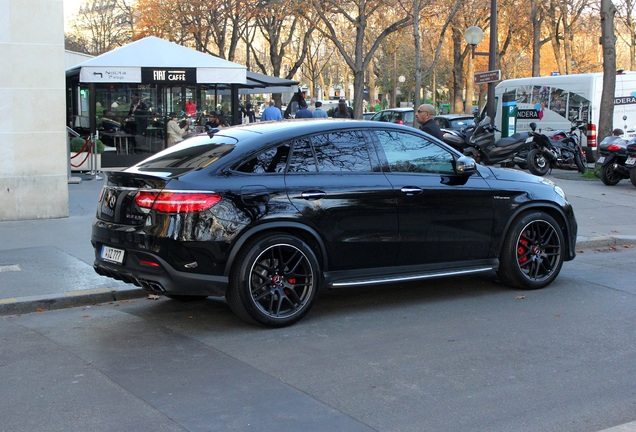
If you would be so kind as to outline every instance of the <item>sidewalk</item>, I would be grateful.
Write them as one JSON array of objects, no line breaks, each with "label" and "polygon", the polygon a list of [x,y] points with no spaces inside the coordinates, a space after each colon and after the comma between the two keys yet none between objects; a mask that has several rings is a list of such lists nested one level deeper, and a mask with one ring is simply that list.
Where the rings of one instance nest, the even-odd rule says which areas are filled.
[{"label": "sidewalk", "polygon": [[[103,180],[95,180],[88,176],[82,176],[82,182],[69,185],[69,218],[58,219],[0,222],[0,315],[26,313],[40,310],[57,309],[147,296],[141,288],[98,275],[93,270],[94,251],[90,243],[91,226]],[[636,213],[636,190],[627,179],[613,187],[605,186],[598,180],[586,179],[576,172],[554,170],[551,175],[546,176],[562,187],[574,207],[579,227],[577,243],[577,250],[600,248],[636,243],[636,225],[633,220]]]}]

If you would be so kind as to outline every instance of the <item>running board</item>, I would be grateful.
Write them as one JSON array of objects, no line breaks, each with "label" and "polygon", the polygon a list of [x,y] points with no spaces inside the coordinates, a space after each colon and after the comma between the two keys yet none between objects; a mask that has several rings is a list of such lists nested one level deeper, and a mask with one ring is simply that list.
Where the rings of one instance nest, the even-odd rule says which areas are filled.
[{"label": "running board", "polygon": [[328,287],[335,288],[340,288],[354,286],[375,285],[379,284],[405,282],[411,281],[464,275],[486,272],[496,270],[497,267],[488,266],[486,267],[482,267],[467,269],[450,270],[450,269],[438,272],[431,272],[398,276],[390,276],[367,279],[341,281],[330,283]]}]

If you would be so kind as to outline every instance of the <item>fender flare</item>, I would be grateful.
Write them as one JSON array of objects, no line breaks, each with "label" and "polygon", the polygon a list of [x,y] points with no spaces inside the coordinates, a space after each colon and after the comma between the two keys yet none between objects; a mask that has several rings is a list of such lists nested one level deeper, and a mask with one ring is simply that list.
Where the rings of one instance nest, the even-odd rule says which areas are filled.
[{"label": "fender flare", "polygon": [[224,275],[228,277],[234,264],[236,257],[245,244],[253,238],[263,232],[270,231],[278,231],[287,232],[291,230],[297,231],[300,230],[312,238],[319,249],[321,266],[324,272],[328,265],[328,258],[327,249],[322,238],[315,229],[303,223],[295,221],[274,221],[268,222],[254,226],[241,233],[233,243],[224,270]]}]

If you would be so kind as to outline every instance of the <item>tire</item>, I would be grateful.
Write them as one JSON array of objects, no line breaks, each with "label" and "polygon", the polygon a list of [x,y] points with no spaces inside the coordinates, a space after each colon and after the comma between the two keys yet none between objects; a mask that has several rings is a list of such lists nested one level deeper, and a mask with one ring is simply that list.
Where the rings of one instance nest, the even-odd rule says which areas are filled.
[{"label": "tire", "polygon": [[535,148],[530,151],[528,155],[527,163],[529,171],[534,175],[543,176],[549,172],[550,166],[549,162],[541,152],[539,148]]},{"label": "tire", "polygon": [[506,235],[500,256],[500,266],[497,274],[505,284],[521,289],[530,290],[542,288],[550,284],[558,275],[564,262],[565,250],[565,242],[563,232],[555,219],[543,211],[532,211],[521,216],[512,223]]},{"label": "tire", "polygon": [[246,245],[237,256],[231,274],[226,299],[231,309],[238,317],[247,322],[278,328],[296,323],[308,313],[314,302],[321,283],[320,265],[313,251],[303,240],[284,233],[270,233],[255,239]]},{"label": "tire", "polygon": [[587,166],[584,160],[583,161],[583,156],[581,152],[576,150],[575,154],[574,159],[579,172],[582,174],[586,172],[587,170]]},{"label": "tire", "polygon": [[616,172],[613,166],[613,162],[608,164],[605,164],[601,167],[600,172],[600,177],[602,182],[606,185],[611,186],[615,186],[620,182],[621,178]]},{"label": "tire", "polygon": [[171,294],[169,295],[165,295],[166,297],[176,301],[184,302],[188,302],[199,301],[206,299],[208,296],[202,295],[175,295]]},{"label": "tire", "polygon": [[636,168],[632,168],[630,171],[630,181],[635,188],[636,186]]}]

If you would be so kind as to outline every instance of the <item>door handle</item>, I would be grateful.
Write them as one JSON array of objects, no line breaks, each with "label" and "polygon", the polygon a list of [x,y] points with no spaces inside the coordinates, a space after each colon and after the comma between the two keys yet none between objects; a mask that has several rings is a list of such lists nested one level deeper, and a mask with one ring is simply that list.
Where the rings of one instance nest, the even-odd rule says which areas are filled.
[{"label": "door handle", "polygon": [[301,193],[301,197],[306,200],[316,200],[321,198],[325,196],[326,194],[325,192],[321,191],[307,191]]},{"label": "door handle", "polygon": [[402,193],[409,196],[417,195],[422,193],[423,191],[421,188],[417,187],[402,187],[401,190]]}]

